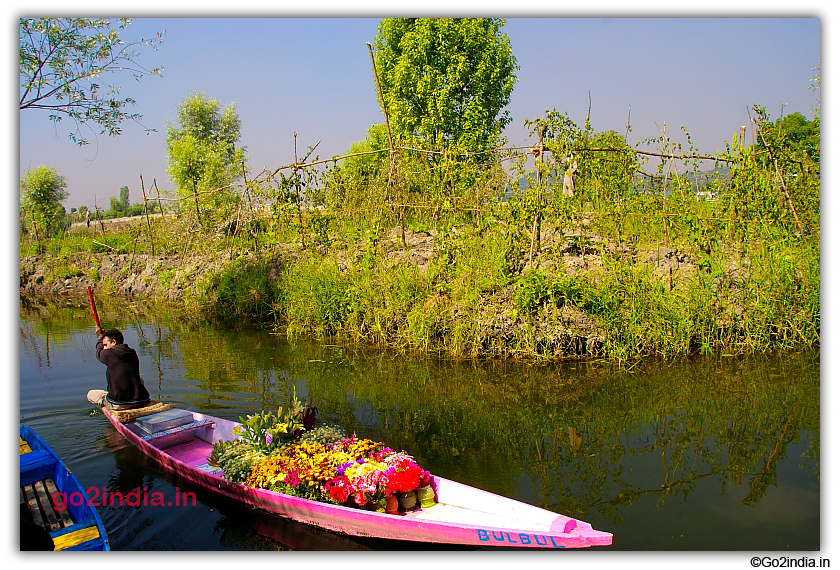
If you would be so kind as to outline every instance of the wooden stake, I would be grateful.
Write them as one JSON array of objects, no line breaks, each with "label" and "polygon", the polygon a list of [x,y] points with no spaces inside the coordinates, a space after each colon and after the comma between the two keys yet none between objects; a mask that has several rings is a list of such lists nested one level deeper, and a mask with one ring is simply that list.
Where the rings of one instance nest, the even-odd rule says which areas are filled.
[{"label": "wooden stake", "polygon": [[537,203],[532,230],[532,235],[531,248],[529,258],[529,264],[533,268],[534,257],[539,253],[540,247],[541,219],[542,194],[541,187],[542,175],[541,174],[542,158],[544,150],[544,136],[545,130],[541,129],[539,133],[539,152],[535,153],[535,163],[537,170]]},{"label": "wooden stake", "polygon": [[141,173],[140,177],[141,185],[141,189],[143,194],[144,202],[144,212],[146,219],[149,232],[152,255],[155,255],[154,241],[152,235],[151,226],[149,217],[148,206],[148,201],[147,196],[145,190],[143,178]]},{"label": "wooden stake", "polygon": [[160,196],[160,192],[156,182],[156,179],[157,178],[153,179],[153,184],[157,193],[159,205],[159,209],[162,217],[164,215]]},{"label": "wooden stake", "polygon": [[[296,180],[295,187],[297,199],[297,203],[299,226],[301,237],[302,248],[306,249],[305,234],[305,230],[302,217],[302,213],[300,189],[300,178],[298,175],[298,169],[295,165],[294,172]],[[294,144],[295,164],[298,165],[297,143],[296,145],[297,133],[294,131]]]},{"label": "wooden stake", "polygon": [[199,202],[199,198],[197,189],[197,185],[195,177],[193,177],[193,184],[194,196],[196,211],[196,218],[200,229],[201,228],[200,209]]}]

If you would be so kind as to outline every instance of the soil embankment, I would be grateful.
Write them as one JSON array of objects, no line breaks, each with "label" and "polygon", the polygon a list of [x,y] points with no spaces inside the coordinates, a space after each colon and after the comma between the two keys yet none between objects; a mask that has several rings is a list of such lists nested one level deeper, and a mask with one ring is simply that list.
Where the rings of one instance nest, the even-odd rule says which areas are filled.
[{"label": "soil embankment", "polygon": [[137,298],[146,298],[173,301],[181,301],[196,294],[195,286],[201,278],[223,269],[232,259],[242,256],[231,252],[223,252],[212,255],[156,255],[105,254],[77,253],[64,256],[49,255],[29,256],[20,259],[20,294],[72,294],[86,292],[89,286],[104,293]]}]

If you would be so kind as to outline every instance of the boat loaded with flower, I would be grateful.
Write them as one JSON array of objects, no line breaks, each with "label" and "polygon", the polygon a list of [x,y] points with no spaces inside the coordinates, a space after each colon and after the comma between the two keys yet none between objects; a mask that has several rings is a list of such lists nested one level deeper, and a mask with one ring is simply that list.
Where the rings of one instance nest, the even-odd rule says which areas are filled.
[{"label": "boat loaded with flower", "polygon": [[347,535],[444,544],[538,548],[577,548],[612,544],[612,534],[595,530],[588,523],[436,476],[423,469],[410,454],[389,448],[385,444],[347,434],[335,425],[316,425],[317,410],[294,399],[289,409],[256,414],[237,422],[176,408],[147,415],[141,410],[125,412],[103,411],[119,432],[162,466],[212,491],[287,518]]}]

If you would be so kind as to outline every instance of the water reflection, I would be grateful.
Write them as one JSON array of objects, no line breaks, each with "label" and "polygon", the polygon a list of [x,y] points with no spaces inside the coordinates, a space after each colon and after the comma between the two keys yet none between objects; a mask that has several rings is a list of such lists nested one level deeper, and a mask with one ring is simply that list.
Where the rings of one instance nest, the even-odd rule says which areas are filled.
[{"label": "water reflection", "polygon": [[[548,365],[501,362],[455,362],[334,344],[290,342],[258,329],[228,330],[175,312],[103,299],[99,313],[125,332],[127,341],[141,353],[142,372],[152,395],[232,420],[255,410],[277,408],[295,392],[318,407],[322,418],[415,455],[422,465],[446,477],[586,520],[598,528],[615,533],[615,547],[635,549],[759,549],[777,539],[779,515],[795,511],[799,523],[792,532],[786,524],[784,545],[801,550],[819,547],[819,352],[750,358],[699,358],[675,362],[639,363],[627,371],[599,361]],[[21,302],[21,351],[35,369],[54,368],[56,346],[65,360],[74,352],[83,369],[80,378],[103,377],[102,366],[90,359],[90,318],[83,303],[28,299]],[[267,536],[278,527],[273,519],[248,531],[236,517],[218,521],[219,546],[232,547],[255,533],[291,547],[286,539]],[[126,450],[118,450],[113,486],[132,489],[143,477],[130,474],[141,460]],[[738,530],[714,524],[677,536],[675,528],[712,517],[736,521]],[[22,389],[22,414],[29,396]],[[250,548],[268,547],[252,540]]]}]

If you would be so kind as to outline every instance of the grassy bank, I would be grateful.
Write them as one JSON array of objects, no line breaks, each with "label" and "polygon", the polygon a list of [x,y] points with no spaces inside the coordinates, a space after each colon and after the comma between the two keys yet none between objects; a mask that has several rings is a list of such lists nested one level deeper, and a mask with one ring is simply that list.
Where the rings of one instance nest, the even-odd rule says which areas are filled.
[{"label": "grassy bank", "polygon": [[290,245],[257,252],[217,251],[186,256],[100,253],[62,253],[26,258],[21,277],[27,292],[84,290],[89,284],[99,293],[157,298],[183,303],[210,318],[266,322],[283,334],[375,344],[410,351],[437,352],[460,357],[497,357],[550,358],[603,356],[623,360],[641,356],[670,357],[698,352],[748,353],[820,345],[820,252],[806,243],[756,243],[751,247],[704,257],[656,244],[627,248],[593,236],[587,249],[580,249],[580,236],[544,227],[540,264],[530,264],[527,243],[510,239],[500,228],[461,226],[448,232],[406,230],[407,244],[404,248],[399,227],[385,233],[381,240],[333,241],[333,246],[316,250]]},{"label": "grassy bank", "polygon": [[[668,248],[642,249],[617,253],[606,251],[581,255],[567,249],[557,252],[555,262],[514,272],[510,270],[511,247],[496,233],[466,228],[436,247],[429,260],[398,247],[398,239],[378,250],[338,250],[288,259],[274,281],[266,277],[271,271],[265,263],[231,266],[204,293],[204,305],[221,314],[251,314],[271,318],[284,333],[325,338],[334,336],[415,351],[438,351],[459,356],[511,356],[552,358],[602,355],[620,359],[649,355],[667,357],[692,353],[767,351],[820,344],[819,256],[807,248],[758,245],[740,258],[706,259],[717,271],[681,251]],[[586,267],[571,270],[581,260]]]}]

